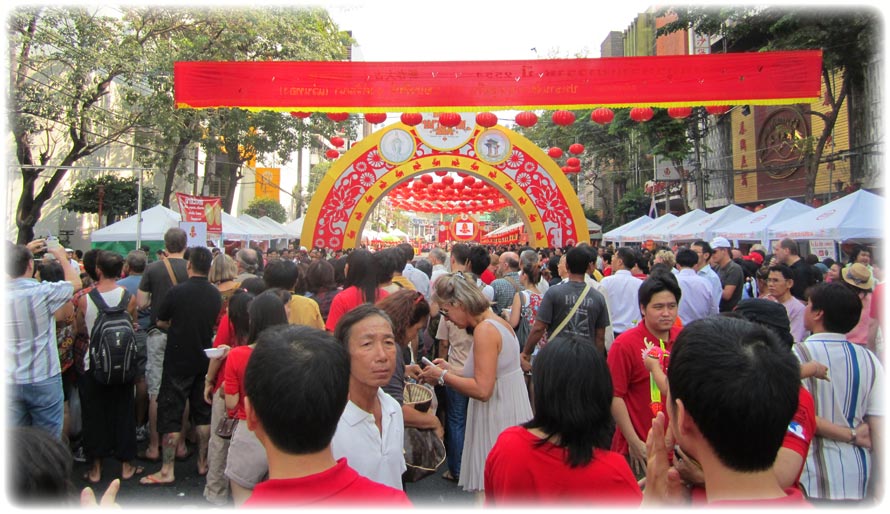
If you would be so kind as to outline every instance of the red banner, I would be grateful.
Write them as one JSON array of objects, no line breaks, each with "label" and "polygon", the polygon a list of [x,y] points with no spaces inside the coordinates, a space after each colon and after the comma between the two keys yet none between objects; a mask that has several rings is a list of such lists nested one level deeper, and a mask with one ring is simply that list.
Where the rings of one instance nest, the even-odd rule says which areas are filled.
[{"label": "red banner", "polygon": [[222,231],[221,216],[222,211],[220,197],[210,197],[196,196],[180,193],[176,193],[180,213],[182,221],[195,222],[203,222],[207,223],[207,234],[220,234]]},{"label": "red banner", "polygon": [[740,104],[760,105],[814,102],[820,95],[822,55],[821,50],[587,59],[559,59],[508,61],[401,62],[180,62],[174,64],[175,98],[178,108],[238,107],[251,110],[365,112],[425,112],[437,110],[459,111],[647,106],[658,107]]}]

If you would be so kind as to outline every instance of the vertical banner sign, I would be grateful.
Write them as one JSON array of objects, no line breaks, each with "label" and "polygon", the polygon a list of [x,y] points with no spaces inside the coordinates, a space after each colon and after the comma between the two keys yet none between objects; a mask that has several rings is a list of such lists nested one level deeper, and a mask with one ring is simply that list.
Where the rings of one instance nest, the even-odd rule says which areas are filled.
[{"label": "vertical banner sign", "polygon": [[439,222],[437,226],[438,230],[437,237],[437,242],[442,243],[450,240],[449,233],[449,224],[446,222]]},{"label": "vertical banner sign", "polygon": [[278,202],[279,200],[280,168],[256,168],[255,198],[260,199],[269,199]]},{"label": "vertical banner sign", "polygon": [[221,216],[222,211],[220,197],[209,197],[188,195],[180,193],[176,193],[182,221],[191,222],[202,222],[206,223],[206,233],[211,234],[218,235],[222,233]]}]

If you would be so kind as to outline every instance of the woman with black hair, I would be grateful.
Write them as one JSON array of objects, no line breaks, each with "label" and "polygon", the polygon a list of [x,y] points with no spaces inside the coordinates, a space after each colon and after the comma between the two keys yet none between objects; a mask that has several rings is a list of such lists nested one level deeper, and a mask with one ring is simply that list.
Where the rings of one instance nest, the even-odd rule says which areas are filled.
[{"label": "woman with black hair", "polygon": [[305,275],[308,289],[306,296],[311,298],[318,303],[321,316],[326,322],[333,298],[342,290],[337,284],[335,280],[335,269],[329,261],[322,259],[311,261]]},{"label": "woman with black hair", "polygon": [[640,504],[643,495],[626,460],[621,454],[609,450],[615,427],[611,413],[612,385],[608,368],[602,354],[589,340],[575,337],[568,339],[558,339],[545,346],[535,360],[534,416],[529,422],[503,430],[488,456],[485,466],[485,500],[487,505],[560,504],[590,505],[594,503],[627,506]]},{"label": "woman with black hair", "polygon": [[357,249],[349,254],[346,261],[345,270],[346,278],[343,291],[337,294],[332,301],[325,327],[328,331],[333,332],[340,317],[353,308],[365,303],[375,303],[389,294],[385,291],[379,288],[379,276],[372,253],[363,249]]}]

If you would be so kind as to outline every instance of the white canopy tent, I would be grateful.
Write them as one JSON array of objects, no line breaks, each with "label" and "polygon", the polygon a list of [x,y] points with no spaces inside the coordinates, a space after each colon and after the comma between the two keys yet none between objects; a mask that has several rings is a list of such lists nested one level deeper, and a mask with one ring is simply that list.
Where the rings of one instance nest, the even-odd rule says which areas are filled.
[{"label": "white canopy tent", "polygon": [[256,220],[273,231],[274,238],[284,239],[289,237],[287,231],[283,225],[278,222],[267,216],[264,216]]},{"label": "white canopy tent", "polygon": [[524,226],[524,222],[517,223],[501,227],[485,234],[486,237],[499,236],[497,235],[503,234]]},{"label": "white canopy tent", "polygon": [[664,241],[668,241],[666,234],[685,223],[702,218],[708,215],[708,212],[698,209],[694,209],[674,219],[668,224],[657,227],[657,230],[651,230],[643,234],[643,240]]},{"label": "white canopy tent", "polygon": [[647,223],[639,225],[628,230],[620,235],[620,240],[622,243],[637,242],[642,242],[648,240],[643,234],[657,233],[661,233],[660,228],[670,223],[677,218],[674,214],[668,213]]},{"label": "white canopy tent", "polygon": [[[167,229],[178,227],[181,219],[179,214],[161,205],[142,211],[141,232],[141,240],[152,241],[162,241]],[[92,232],[90,237],[92,242],[103,242],[136,241],[138,215],[134,215],[103,228]]]},{"label": "white canopy tent", "polygon": [[715,235],[721,236],[731,241],[758,241],[765,246],[769,247],[769,239],[768,234],[769,228],[777,222],[781,222],[813,210],[813,208],[791,199],[786,199],[761,210],[750,214],[740,219],[730,220],[726,223],[720,225],[714,229]]},{"label": "white canopy tent", "polygon": [[274,230],[264,224],[257,219],[247,214],[242,214],[236,218],[245,226],[250,228],[254,233],[254,238],[267,240],[279,237],[274,235],[273,234]]},{"label": "white canopy tent", "polygon": [[884,238],[885,212],[885,200],[881,197],[862,189],[822,206],[771,226],[768,233],[770,239],[782,239],[788,237],[801,240],[823,239],[838,241],[871,241]]},{"label": "white canopy tent", "polygon": [[586,219],[588,230],[589,237],[595,239],[599,239],[602,235],[602,229],[601,225],[589,219]]},{"label": "white canopy tent", "polygon": [[222,235],[223,239],[238,240],[244,240],[251,239],[252,235],[252,229],[244,224],[237,218],[223,211],[221,212],[222,228]]},{"label": "white canopy tent", "polygon": [[666,235],[667,241],[671,242],[678,241],[690,241],[701,240],[710,241],[715,234],[713,228],[729,220],[734,220],[747,215],[751,212],[732,204],[704,217],[690,221],[679,226],[674,229]]},{"label": "white canopy tent", "polygon": [[389,231],[389,235],[394,236],[402,240],[408,240],[409,236],[408,234],[404,232],[397,228],[392,229],[394,230]]},{"label": "white canopy tent", "polygon": [[300,239],[303,227],[304,218],[302,217],[295,220],[285,224],[283,226],[288,235],[289,238],[293,238]]},{"label": "white canopy tent", "polygon": [[380,240],[385,233],[376,231],[370,228],[365,228],[362,232],[361,236],[361,240],[371,241]]},{"label": "white canopy tent", "polygon": [[603,235],[603,241],[611,241],[620,242],[620,238],[621,234],[641,224],[650,222],[654,219],[646,215],[643,215],[636,219],[609,231]]}]

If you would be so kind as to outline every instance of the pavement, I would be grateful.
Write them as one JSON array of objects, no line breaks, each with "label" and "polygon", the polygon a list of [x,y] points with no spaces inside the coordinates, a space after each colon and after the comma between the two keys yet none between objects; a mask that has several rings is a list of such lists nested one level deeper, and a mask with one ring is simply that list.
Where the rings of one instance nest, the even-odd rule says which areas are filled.
[{"label": "pavement", "polygon": [[[176,483],[171,486],[147,486],[139,484],[139,477],[159,471],[161,464],[138,460],[133,462],[138,465],[144,467],[144,472],[122,483],[116,502],[125,509],[130,507],[155,509],[167,507],[184,508],[215,508],[202,497],[205,483],[204,477],[197,474],[196,453],[193,453],[187,460],[175,462]],[[464,491],[454,482],[441,478],[447,467],[444,463],[436,473],[414,483],[407,483],[405,489],[407,494],[416,507],[435,507],[444,506],[465,508],[474,506],[475,495]],[[102,478],[98,485],[92,487],[99,499],[112,480],[120,476],[121,466],[117,460],[110,458],[104,460]],[[89,464],[74,462],[72,481],[79,491],[90,485],[84,477],[89,468]],[[144,443],[139,448],[143,449]]]}]

